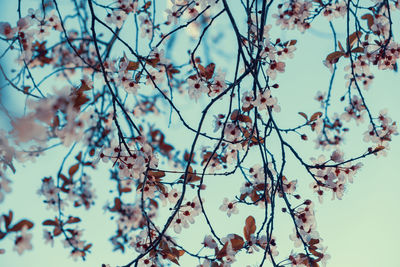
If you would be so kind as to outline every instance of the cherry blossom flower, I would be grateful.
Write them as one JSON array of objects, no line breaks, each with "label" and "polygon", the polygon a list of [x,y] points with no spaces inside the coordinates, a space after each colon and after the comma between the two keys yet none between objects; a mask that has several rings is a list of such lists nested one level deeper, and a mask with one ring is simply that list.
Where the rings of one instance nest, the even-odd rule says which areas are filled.
[{"label": "cherry blossom flower", "polygon": [[43,195],[46,199],[46,203],[48,204],[48,208],[53,208],[54,210],[58,210],[58,206],[56,205],[60,205],[60,208],[64,208],[65,202],[59,198],[59,194],[60,190],[59,188],[55,186],[54,181],[50,176],[49,178],[45,178],[42,180],[42,184],[40,189],[36,192],[40,195]]},{"label": "cherry blossom flower", "polygon": [[222,70],[218,70],[217,73],[214,78],[214,81],[211,86],[209,96],[214,97],[218,95],[225,90],[227,86],[226,87],[225,79],[226,73],[221,71]]},{"label": "cherry blossom flower", "polygon": [[116,27],[121,28],[123,24],[126,19],[127,15],[125,11],[118,10],[114,10],[113,12],[108,14],[105,19],[106,22],[110,24],[114,24]]},{"label": "cherry blossom flower", "polygon": [[262,93],[258,94],[256,100],[255,100],[251,103],[260,110],[263,110],[268,108],[266,107],[272,106],[277,103],[276,99],[271,96],[271,92],[270,90],[266,90]]},{"label": "cherry blossom flower", "polygon": [[244,92],[241,99],[242,101],[242,109],[247,109],[251,106],[254,99],[253,92],[251,91],[248,91]]},{"label": "cherry blossom flower", "polygon": [[17,31],[17,29],[16,28],[12,28],[10,24],[7,22],[0,22],[0,34],[4,36],[4,37],[8,39],[12,39]]},{"label": "cherry blossom flower", "polygon": [[241,134],[240,130],[235,124],[231,123],[227,123],[225,127],[224,135],[227,140],[232,141],[237,141]]},{"label": "cherry blossom flower", "polygon": [[208,88],[207,88],[202,80],[198,79],[195,80],[191,79],[187,79],[188,87],[188,93],[190,98],[195,100],[196,101],[204,94],[208,92]]},{"label": "cherry blossom flower", "polygon": [[81,258],[85,256],[85,255],[84,251],[79,250],[77,249],[73,249],[71,252],[70,257],[75,261],[76,261]]},{"label": "cherry blossom flower", "polygon": [[208,259],[205,259],[202,264],[196,266],[199,267],[211,267],[211,263],[212,264]]},{"label": "cherry blossom flower", "polygon": [[283,62],[280,62],[272,61],[269,66],[268,70],[267,71],[267,75],[273,80],[277,79],[276,78],[277,72],[281,72],[281,73],[285,71],[285,65],[287,65]]},{"label": "cherry blossom flower", "polygon": [[45,244],[51,243],[50,244],[52,248],[54,245],[54,236],[51,234],[52,233],[46,230],[43,230],[43,237],[45,240]]},{"label": "cherry blossom flower", "polygon": [[160,84],[164,82],[164,79],[165,71],[160,69],[158,70],[150,70],[148,75],[146,77],[146,85],[152,85],[153,87],[160,86]]},{"label": "cherry blossom flower", "polygon": [[3,175],[0,170],[0,203],[3,202],[5,193],[7,193],[11,192],[11,189],[9,185],[11,182],[11,180],[10,180],[3,176]]},{"label": "cherry blossom flower", "polygon": [[32,250],[32,243],[31,245],[32,234],[28,233],[27,232],[27,226],[24,226],[21,231],[20,235],[16,237],[14,249],[20,256],[26,250]]},{"label": "cherry blossom flower", "polygon": [[335,150],[332,154],[330,158],[332,161],[337,162],[339,163],[343,161],[343,152],[339,150]]},{"label": "cherry blossom flower", "polygon": [[30,115],[20,118],[19,118],[12,122],[11,123],[13,127],[12,133],[18,142],[28,142],[34,140],[40,142],[44,142],[47,138],[47,130],[45,126],[36,122],[34,114],[30,114]]},{"label": "cherry blossom flower", "polygon": [[326,92],[324,92],[318,91],[314,99],[319,102],[321,103],[321,108],[324,107],[324,101],[326,96]]},{"label": "cherry blossom flower", "polygon": [[236,206],[236,203],[232,201],[232,202],[227,199],[229,198],[224,198],[223,203],[220,207],[219,209],[222,211],[226,211],[227,212],[227,216],[230,217],[232,213],[233,214],[238,214],[239,211]]},{"label": "cherry blossom flower", "polygon": [[269,243],[270,252],[269,253],[269,257],[273,256],[274,257],[278,256],[279,254],[278,250],[277,249],[276,238],[273,236],[271,236],[268,242],[268,238],[266,235],[262,235],[257,241],[257,242],[262,248],[266,249]]},{"label": "cherry blossom flower", "polygon": [[216,242],[212,237],[211,235],[206,235],[208,236],[205,236],[203,243],[205,248],[206,247],[212,249],[217,248],[217,246],[218,246]]},{"label": "cherry blossom flower", "polygon": [[281,61],[289,58],[293,58],[294,56],[294,52],[296,49],[297,48],[293,45],[287,45],[287,46],[280,50],[276,52],[277,56],[277,60]]},{"label": "cherry blossom flower", "polygon": [[166,9],[165,12],[167,15],[167,24],[171,24],[172,23],[176,25],[178,22],[178,20],[181,15],[181,13],[177,10],[179,10],[177,5],[176,7],[175,5],[170,8],[171,9]]},{"label": "cherry blossom flower", "polygon": [[151,21],[148,16],[143,16],[142,14],[139,18],[141,25],[140,29],[141,31],[141,36],[142,38],[146,37],[150,40],[153,34],[153,25]]},{"label": "cherry blossom flower", "polygon": [[179,217],[176,217],[172,222],[172,226],[175,232],[175,233],[179,234],[182,230],[182,226],[184,228],[188,228],[189,226],[188,221],[183,218]]}]

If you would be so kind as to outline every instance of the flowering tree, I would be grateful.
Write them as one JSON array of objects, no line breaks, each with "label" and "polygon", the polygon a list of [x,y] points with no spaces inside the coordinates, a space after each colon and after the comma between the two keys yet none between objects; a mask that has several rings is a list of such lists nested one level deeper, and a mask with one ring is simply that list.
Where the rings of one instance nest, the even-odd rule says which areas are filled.
[{"label": "flowering tree", "polygon": [[[263,1],[191,0],[149,1],[125,0],[112,1],[72,0],[64,10],[56,0],[38,1],[37,6],[28,7],[19,0],[16,22],[0,22],[0,35],[5,48],[0,57],[15,60],[17,68],[10,72],[3,63],[0,70],[6,83],[1,92],[15,90],[26,97],[24,116],[15,116],[2,104],[2,111],[8,118],[13,129],[0,131],[0,202],[10,190],[11,177],[21,162],[29,162],[56,147],[65,147],[66,153],[59,161],[53,176],[43,177],[38,192],[46,207],[55,214],[37,223],[10,210],[0,216],[0,245],[8,235],[14,238],[16,253],[32,249],[30,228],[42,224],[46,241],[61,240],[74,258],[85,258],[90,250],[95,249],[78,226],[85,218],[74,213],[78,210],[91,210],[95,197],[96,170],[107,168],[114,185],[112,199],[103,199],[107,214],[113,214],[115,233],[109,238],[115,250],[136,252],[124,266],[164,266],[172,263],[178,264],[183,257],[193,258],[201,266],[231,266],[238,257],[251,252],[258,266],[325,266],[329,256],[316,227],[313,202],[328,197],[341,199],[345,189],[362,166],[361,159],[385,154],[393,135],[397,134],[396,125],[385,109],[375,114],[369,107],[365,94],[378,71],[397,71],[397,60],[400,56],[400,46],[394,39],[393,18],[400,9],[399,0],[346,1],[319,0]],[[316,22],[330,25],[333,48],[320,62],[331,72],[326,91],[315,92],[320,107],[310,113],[299,110],[296,118],[282,117],[288,108],[279,102],[290,97],[290,90],[279,85],[285,71],[296,58],[296,46],[303,40],[285,37],[297,32],[308,32]],[[279,241],[274,234],[278,212],[290,218],[292,229],[286,230],[293,246],[291,253],[280,253]],[[219,217],[240,218],[240,231],[226,234],[216,229],[219,219],[212,215],[212,209],[219,210]],[[203,249],[197,250],[182,243],[188,228],[196,228],[200,223],[206,226],[201,239],[196,241]],[[208,203],[213,182],[220,178],[240,186],[215,191],[223,197],[222,203]],[[343,142],[352,135],[366,146],[364,150],[356,151]],[[308,174],[304,177],[289,177],[290,167],[299,164]],[[338,67],[344,70],[344,82],[339,86],[332,86]],[[316,157],[310,159],[297,147],[305,145]],[[259,211],[241,217],[241,209],[254,207]],[[310,190],[298,190],[302,184],[310,185]],[[345,34],[343,39],[336,34],[337,27]]]}]

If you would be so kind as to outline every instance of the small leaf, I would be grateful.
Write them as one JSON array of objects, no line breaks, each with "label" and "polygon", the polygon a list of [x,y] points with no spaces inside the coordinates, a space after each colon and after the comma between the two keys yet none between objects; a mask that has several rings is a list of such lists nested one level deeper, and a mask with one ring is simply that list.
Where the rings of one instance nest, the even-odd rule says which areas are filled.
[{"label": "small leaf", "polygon": [[76,160],[80,162],[82,157],[82,152],[80,152],[76,157],[75,156]]},{"label": "small leaf", "polygon": [[46,220],[41,224],[46,225],[58,226],[58,223],[56,221],[50,220]]},{"label": "small leaf", "polygon": [[343,52],[345,52],[345,51],[341,43],[339,42],[341,41],[338,41],[338,45],[340,50]]},{"label": "small leaf", "polygon": [[165,176],[165,172],[161,171],[156,171],[158,172],[153,171],[149,171],[148,173],[148,177],[160,178]]},{"label": "small leaf", "polygon": [[227,249],[229,242],[228,240],[224,245],[222,249],[219,251],[218,252],[216,256],[217,259],[221,259],[223,257],[227,255]]},{"label": "small leaf", "polygon": [[356,42],[361,38],[362,34],[362,32],[361,31],[357,31],[353,33],[349,36],[347,41],[350,47],[350,50]]},{"label": "small leaf", "polygon": [[357,47],[355,48],[350,52],[355,53],[363,53],[364,52],[364,48],[360,47]]},{"label": "small leaf", "polygon": [[76,164],[70,167],[69,171],[68,172],[71,178],[72,178],[74,174],[75,174],[79,167],[79,163]]},{"label": "small leaf", "polygon": [[82,92],[84,91],[87,91],[92,89],[93,88],[89,87],[85,81],[86,80],[81,80],[81,85],[79,89],[77,90]]},{"label": "small leaf", "polygon": [[183,255],[184,255],[185,251],[183,250],[177,250],[178,252],[179,257]]},{"label": "small leaf", "polygon": [[367,20],[368,28],[371,29],[371,28],[374,23],[374,17],[370,14],[366,14],[362,16],[361,19]]},{"label": "small leaf", "polygon": [[5,222],[6,227],[7,229],[10,224],[11,224],[13,217],[13,212],[11,211],[9,211],[9,215],[7,216],[8,215],[3,215]]},{"label": "small leaf", "polygon": [[240,114],[238,109],[236,109],[232,111],[230,118],[232,121],[236,121],[238,118],[239,114]]},{"label": "small leaf", "polygon": [[158,208],[158,204],[155,200],[151,199],[150,200],[150,204],[153,205],[157,210]]},{"label": "small leaf", "polygon": [[333,63],[335,63],[339,60],[341,56],[345,55],[345,53],[340,51],[336,51],[330,54],[326,57],[326,61]]},{"label": "small leaf", "polygon": [[243,230],[245,239],[250,242],[251,236],[256,230],[255,220],[253,216],[248,216],[246,219],[244,228]]},{"label": "small leaf", "polygon": [[79,222],[82,220],[80,218],[76,217],[74,217],[70,216],[67,221],[66,223],[70,223],[70,224]]},{"label": "small leaf", "polygon": [[27,229],[31,229],[32,228],[34,224],[28,220],[22,220],[19,222],[10,229],[8,230],[11,231],[15,231],[13,232],[19,231],[24,227],[25,227],[26,225]]},{"label": "small leaf", "polygon": [[0,240],[4,238],[7,234],[0,231]]},{"label": "small leaf", "polygon": [[117,211],[121,209],[121,200],[119,198],[115,198],[114,201],[114,207],[109,210],[111,211]]},{"label": "small leaf", "polygon": [[322,116],[322,112],[317,112],[313,114],[310,119],[309,122],[312,122],[318,119],[318,117],[321,117]]},{"label": "small leaf", "polygon": [[148,1],[148,3],[147,1],[143,7],[144,10],[145,8],[145,10],[149,8],[151,5],[151,1]]},{"label": "small leaf", "polygon": [[60,235],[62,232],[60,228],[59,227],[55,227],[53,231],[53,235],[56,236]]},{"label": "small leaf", "polygon": [[308,121],[308,117],[305,113],[301,112],[297,113],[303,117]]},{"label": "small leaf", "polygon": [[126,69],[127,70],[137,70],[139,67],[139,62],[137,62],[129,61],[128,65]]},{"label": "small leaf", "polygon": [[387,147],[383,146],[379,146],[375,148],[373,152],[376,153],[374,152],[378,152],[385,149]]},{"label": "small leaf", "polygon": [[70,179],[68,179],[65,175],[61,174],[60,173],[59,178],[60,178],[66,183],[72,183]]},{"label": "small leaf", "polygon": [[230,240],[230,241],[232,245],[232,249],[236,251],[241,250],[239,249],[243,248],[244,242],[243,238],[235,234],[234,236],[235,236],[234,238]]}]

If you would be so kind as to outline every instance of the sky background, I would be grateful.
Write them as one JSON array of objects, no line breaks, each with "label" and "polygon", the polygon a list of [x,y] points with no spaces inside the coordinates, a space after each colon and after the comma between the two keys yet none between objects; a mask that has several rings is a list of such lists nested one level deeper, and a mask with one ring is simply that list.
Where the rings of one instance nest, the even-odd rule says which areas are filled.
[{"label": "sky background", "polygon": [[[332,257],[327,266],[358,266],[366,267],[387,266],[400,267],[398,257],[400,233],[399,225],[400,211],[398,205],[400,201],[400,138],[395,136],[387,157],[370,157],[362,161],[364,166],[354,178],[354,184],[349,185],[342,200],[330,201],[330,194],[326,195],[324,203],[320,206],[315,195],[308,189],[311,179],[300,166],[293,164],[286,175],[305,185],[301,193],[316,202],[316,213],[317,229]],[[47,209],[36,193],[44,176],[54,175],[56,171],[55,167],[66,151],[62,148],[57,148],[35,162],[17,166],[17,173],[9,176],[12,180],[12,193],[6,195],[5,201],[0,204],[1,214],[14,209],[16,219],[28,218],[35,222],[33,230],[33,251],[26,251],[21,257],[13,249],[13,237],[0,241],[0,247],[5,248],[7,252],[0,256],[0,266],[13,267],[29,266],[34,267],[99,266],[103,263],[109,263],[113,266],[129,262],[134,256],[129,248],[125,254],[111,252],[112,246],[108,240],[115,228],[115,223],[110,220],[111,215],[104,213],[103,206],[114,197],[109,191],[114,185],[109,179],[108,168],[99,168],[96,172],[90,173],[96,188],[97,199],[96,204],[89,212],[78,210],[75,214],[84,218],[79,227],[85,229],[84,238],[94,244],[92,251],[85,262],[72,260],[69,256],[69,249],[63,249],[60,240],[55,240],[54,248],[44,244],[41,221],[55,216],[54,212]],[[334,49],[327,21],[323,21],[304,34],[290,31],[283,34],[283,39],[298,39],[295,58],[287,62],[286,73],[278,78],[280,86],[277,96],[280,104],[285,110],[276,116],[283,124],[292,125],[302,118],[296,113],[300,111],[310,114],[317,110],[319,105],[313,98],[318,90],[325,91],[328,87],[330,72],[322,64],[322,60]],[[242,182],[221,178],[209,182],[205,206],[210,209],[211,218],[215,218],[217,232],[222,233],[242,232],[244,220],[248,215],[259,214],[260,209],[245,209],[239,207],[240,213],[230,220],[218,209],[222,202],[221,188],[225,191],[237,192]],[[392,120],[400,121],[400,74],[393,72],[375,72],[375,78],[369,90],[364,93],[374,115],[384,108],[388,108]],[[278,247],[282,256],[288,255],[293,245],[288,236],[292,233],[292,227],[288,222],[287,216],[277,215],[276,228]],[[180,237],[186,246],[194,251],[198,250],[206,229],[202,225],[202,218],[196,217],[197,224],[183,231]],[[16,1],[0,0],[1,6],[0,21],[16,21]],[[313,149],[313,141],[300,142],[298,136],[287,136],[288,140],[293,140],[298,144],[297,148],[306,158],[319,156],[320,152]],[[365,149],[362,136],[355,134],[356,138],[347,138],[345,144],[348,157],[354,150],[354,156]],[[339,88],[336,100],[345,90],[343,75],[343,64],[339,64],[334,87]],[[24,100],[16,95],[10,93],[5,104],[14,108],[15,112],[23,107]],[[188,111],[185,116],[195,121],[200,108],[187,101],[180,106]],[[233,267],[257,263],[254,257],[241,253]],[[338,39],[344,41],[344,23],[339,21],[337,25]],[[182,258],[181,266],[196,266],[197,262]],[[192,136],[180,136],[182,145],[189,144]],[[2,65],[12,69],[14,62],[2,61]],[[367,123],[360,126],[360,133],[365,131]],[[219,27],[228,27],[224,19]],[[4,120],[1,127],[9,128]],[[172,128],[179,126],[173,122]],[[394,31],[399,32],[397,24]],[[27,5],[34,1],[26,1]]]}]

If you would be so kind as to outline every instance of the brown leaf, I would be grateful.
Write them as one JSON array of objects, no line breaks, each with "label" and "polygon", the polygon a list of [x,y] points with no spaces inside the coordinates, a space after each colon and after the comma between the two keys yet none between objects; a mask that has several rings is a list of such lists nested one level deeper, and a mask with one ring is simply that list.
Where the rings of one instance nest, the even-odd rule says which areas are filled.
[{"label": "brown leaf", "polygon": [[364,48],[360,47],[357,47],[352,50],[350,51],[353,53],[363,53],[364,52]]},{"label": "brown leaf", "polygon": [[81,92],[91,90],[92,88],[88,86],[86,82],[84,81],[86,80],[81,80],[81,85],[79,89],[77,90]]},{"label": "brown leaf", "polygon": [[148,64],[155,68],[160,61],[160,59],[158,58],[154,58],[150,59],[147,59],[146,62]]},{"label": "brown leaf", "polygon": [[58,226],[58,223],[56,221],[50,220],[46,220],[41,224],[46,225]]},{"label": "brown leaf", "polygon": [[127,70],[137,70],[139,67],[139,62],[137,62],[129,61],[128,65],[126,69]]},{"label": "brown leaf", "polygon": [[374,17],[370,14],[366,14],[362,16],[361,19],[367,20],[368,28],[371,29],[371,28],[374,23]]},{"label": "brown leaf", "polygon": [[114,207],[109,210],[111,211],[117,211],[121,209],[121,200],[119,198],[115,198],[114,201]]},{"label": "brown leaf", "polygon": [[299,112],[297,113],[303,117],[308,121],[308,117],[305,113],[301,112]]},{"label": "brown leaf", "polygon": [[73,176],[79,168],[79,163],[78,163],[74,165],[70,167],[70,168],[68,172],[70,176],[71,179]]},{"label": "brown leaf", "polygon": [[322,258],[323,256],[323,254],[313,249],[308,250],[315,256],[319,258]]},{"label": "brown leaf", "polygon": [[143,7],[144,10],[145,8],[145,10],[149,8],[151,5],[151,1],[148,1],[148,3],[147,1]]},{"label": "brown leaf", "polygon": [[81,161],[82,156],[82,152],[80,152],[76,157],[77,161]]},{"label": "brown leaf", "polygon": [[236,109],[232,111],[230,118],[232,121],[236,121],[238,118],[239,114],[240,114],[238,109]]},{"label": "brown leaf", "polygon": [[77,217],[74,217],[70,216],[67,221],[66,223],[72,223],[70,224],[75,223],[82,221],[81,220],[81,219]]},{"label": "brown leaf", "polygon": [[155,200],[151,199],[150,200],[150,204],[153,205],[157,210],[158,208],[158,204]]},{"label": "brown leaf", "polygon": [[55,115],[52,122],[51,126],[54,128],[56,128],[60,125],[60,121],[58,115]]},{"label": "brown leaf", "polygon": [[10,229],[8,230],[11,231],[19,231],[25,226],[28,228],[26,229],[30,229],[32,228],[34,224],[31,221],[27,220],[22,220],[16,224]]},{"label": "brown leaf", "polygon": [[78,110],[79,110],[81,106],[90,100],[84,93],[80,93],[76,95],[73,99],[74,104],[73,107]]},{"label": "brown leaf", "polygon": [[318,119],[318,117],[321,117],[322,116],[322,112],[315,112],[310,118],[309,122],[312,122]]},{"label": "brown leaf", "polygon": [[343,52],[345,52],[345,51],[340,41],[338,41],[338,45],[340,50]]},{"label": "brown leaf", "polygon": [[8,215],[3,215],[5,222],[6,227],[7,229],[10,224],[11,224],[13,217],[13,212],[11,211],[9,211],[9,215],[7,216]]},{"label": "brown leaf", "polygon": [[165,172],[161,171],[149,171],[148,173],[148,177],[152,177],[151,176],[155,178],[160,178],[165,176]]},{"label": "brown leaf", "polygon": [[64,175],[62,174],[60,174],[59,177],[60,178],[66,183],[71,183],[71,180]]},{"label": "brown leaf", "polygon": [[189,174],[188,177],[187,182],[189,183],[193,183],[201,180],[201,177],[198,176],[193,174]]},{"label": "brown leaf", "polygon": [[167,144],[162,142],[161,141],[159,146],[162,154],[167,155],[168,155],[171,150],[173,150],[173,146]]},{"label": "brown leaf", "polygon": [[307,243],[311,246],[319,243],[321,241],[319,239],[315,239],[314,238],[310,239],[311,240]]},{"label": "brown leaf", "polygon": [[251,236],[256,230],[256,227],[255,220],[253,216],[248,216],[246,219],[244,228],[243,230],[245,239],[250,242]]},{"label": "brown leaf", "polygon": [[62,232],[60,228],[59,227],[55,227],[53,231],[53,235],[56,236],[60,235]]},{"label": "brown leaf", "polygon": [[184,255],[185,251],[183,250],[176,250],[178,251],[178,255],[179,257],[183,255]]},{"label": "brown leaf", "polygon": [[[189,153],[186,151],[185,150],[184,159],[185,161],[189,161],[190,153]],[[192,156],[190,163],[195,163],[195,161],[193,160],[195,153],[193,153]]]},{"label": "brown leaf", "polygon": [[233,239],[230,240],[232,245],[232,249],[236,251],[241,250],[239,249],[243,248],[244,242],[243,238],[235,234]]},{"label": "brown leaf", "polygon": [[244,200],[248,195],[248,193],[243,193],[245,194],[241,194],[239,199],[242,200]]},{"label": "brown leaf", "polygon": [[378,152],[385,149],[387,147],[383,146],[379,146],[375,148],[373,152],[376,153],[374,152]]},{"label": "brown leaf", "polygon": [[227,241],[224,245],[222,249],[218,251],[217,255],[216,256],[217,259],[221,259],[223,257],[227,255],[227,247],[229,243],[229,241]]},{"label": "brown leaf", "polygon": [[214,73],[215,68],[215,64],[213,63],[211,63],[205,67],[200,64],[198,64],[199,72],[200,70],[200,75],[208,80],[211,79]]},{"label": "brown leaf", "polygon": [[247,112],[254,108],[254,107],[251,103],[250,106],[245,108],[243,107],[242,106],[242,111],[245,112]]},{"label": "brown leaf", "polygon": [[246,115],[240,114],[238,118],[239,121],[247,123],[247,122],[252,123],[252,119],[248,116]]},{"label": "brown leaf", "polygon": [[351,49],[355,43],[361,38],[362,34],[362,32],[361,31],[357,31],[353,33],[348,37],[348,39],[347,43],[348,42],[350,46]]},{"label": "brown leaf", "polygon": [[124,193],[128,193],[132,191],[133,190],[129,187],[123,187],[125,188],[121,188],[120,187],[119,192]]},{"label": "brown leaf", "polygon": [[336,51],[334,52],[329,54],[326,58],[327,61],[332,63],[336,63],[339,59],[341,56],[345,55],[345,53],[340,51]]}]

